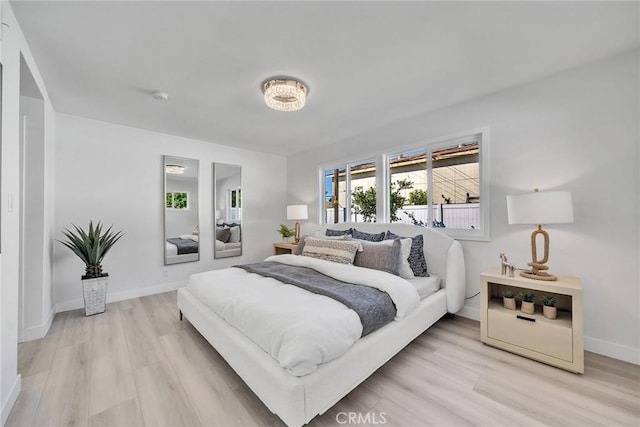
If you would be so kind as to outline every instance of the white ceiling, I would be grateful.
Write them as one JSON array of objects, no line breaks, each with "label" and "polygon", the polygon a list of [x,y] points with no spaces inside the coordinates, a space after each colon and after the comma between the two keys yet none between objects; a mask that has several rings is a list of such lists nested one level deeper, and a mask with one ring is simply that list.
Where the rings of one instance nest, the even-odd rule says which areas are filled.
[{"label": "white ceiling", "polygon": [[[92,1],[15,1],[11,2],[43,77],[56,111],[156,131],[267,152],[290,153],[337,142],[391,122],[487,94],[618,53],[639,48],[639,2],[227,2],[145,1],[140,2]],[[259,83],[274,75],[294,76],[309,84],[308,104],[300,112],[284,113],[271,110],[263,102]],[[170,94],[169,102],[154,101],[149,92],[162,89]]]}]

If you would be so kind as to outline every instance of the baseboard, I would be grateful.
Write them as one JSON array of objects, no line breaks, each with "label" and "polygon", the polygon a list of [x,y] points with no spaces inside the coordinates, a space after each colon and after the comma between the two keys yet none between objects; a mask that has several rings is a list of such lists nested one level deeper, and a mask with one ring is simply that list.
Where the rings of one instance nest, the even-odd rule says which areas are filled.
[{"label": "baseboard", "polygon": [[15,403],[20,393],[21,389],[21,375],[17,375],[13,384],[8,394],[6,399],[2,402],[2,406],[0,409],[0,426],[4,426]]},{"label": "baseboard", "polygon": [[[121,301],[166,292],[172,291],[184,286],[186,286],[187,281],[178,281],[180,282],[175,282],[135,289],[107,294],[107,303]],[[73,300],[61,301],[56,304],[56,312],[61,312],[84,308],[84,299],[75,299]]]},{"label": "baseboard", "polygon": [[584,346],[585,350],[616,359],[638,365],[640,365],[640,349],[635,348],[590,337],[586,336],[584,338]]},{"label": "baseboard", "polygon": [[[640,349],[622,345],[615,343],[602,340],[587,336],[584,336],[584,350],[602,355],[634,364],[640,365]],[[468,318],[480,321],[480,309],[472,307],[465,306],[456,314],[462,317]]]},{"label": "baseboard", "polygon": [[472,307],[464,306],[455,314],[466,318],[467,318],[475,320],[480,321],[480,309]]},{"label": "baseboard", "polygon": [[50,327],[52,323],[56,313],[56,308],[55,306],[51,308],[48,318],[45,323],[41,325],[33,327],[23,329],[20,334],[19,342],[24,342],[42,338],[47,334]]}]

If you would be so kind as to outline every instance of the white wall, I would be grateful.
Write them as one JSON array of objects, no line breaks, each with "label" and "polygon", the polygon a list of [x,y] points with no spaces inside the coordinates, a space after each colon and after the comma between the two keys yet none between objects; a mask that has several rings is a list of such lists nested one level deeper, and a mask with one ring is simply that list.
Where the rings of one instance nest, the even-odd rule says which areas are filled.
[{"label": "white wall", "polygon": [[[44,99],[44,117],[45,159],[44,163],[45,189],[45,210],[42,228],[45,242],[52,242],[53,209],[52,204],[53,198],[52,171],[54,166],[52,153],[55,148],[55,122],[53,109],[42,79],[15,17],[8,2],[0,1],[0,7],[3,24],[0,28],[0,53],[3,65],[2,102],[2,156],[0,204],[1,214],[1,227],[0,231],[2,252],[0,275],[0,423],[4,423],[20,390],[20,377],[17,373],[17,355],[19,302],[18,295],[19,260],[19,219],[21,215],[19,194],[20,178],[20,157],[19,152],[20,120],[19,116],[20,94],[20,54],[22,54],[32,73],[39,90]],[[51,280],[52,276],[51,245],[46,245],[42,250],[42,316],[39,329],[46,332],[50,319],[47,315],[51,312]]]},{"label": "white wall", "polygon": [[[60,114],[57,121],[58,136],[55,183],[56,190],[55,215],[56,238],[61,238],[60,230],[72,223],[87,224],[90,219],[102,221],[126,233],[106,257],[102,267],[109,273],[109,300],[126,298],[172,289],[184,283],[192,273],[263,259],[272,253],[272,243],[277,240],[276,228],[283,218],[286,201],[286,161],[284,157],[238,149],[214,143],[194,140]],[[163,266],[164,251],[162,213],[164,204],[162,155],[192,158],[200,161],[199,176],[200,262]],[[244,214],[243,227],[243,253],[241,257],[213,260],[213,191],[212,162],[228,163],[242,166]],[[61,244],[56,243],[54,252],[55,266],[55,298],[58,311],[83,306],[80,278],[84,270],[82,262]]]},{"label": "white wall", "polygon": [[[585,313],[585,346],[589,350],[640,363],[640,329],[639,223],[640,219],[639,162],[639,55],[636,51],[549,77],[542,80],[381,128],[372,128],[370,132],[331,146],[298,154],[288,158],[288,203],[309,203],[310,220],[303,229],[307,232],[315,227],[310,222],[318,222],[318,165],[338,159],[360,160],[369,153],[471,130],[486,126],[490,127],[491,242],[463,242],[467,267],[467,296],[479,292],[479,273],[498,264],[498,252],[506,252],[510,260],[523,267],[530,261],[530,226],[507,225],[505,195],[530,191],[534,188],[567,190],[573,192],[575,223],[547,227],[551,240],[549,267],[553,273],[581,277],[584,285]],[[479,297],[468,300],[462,314],[479,318]]]}]

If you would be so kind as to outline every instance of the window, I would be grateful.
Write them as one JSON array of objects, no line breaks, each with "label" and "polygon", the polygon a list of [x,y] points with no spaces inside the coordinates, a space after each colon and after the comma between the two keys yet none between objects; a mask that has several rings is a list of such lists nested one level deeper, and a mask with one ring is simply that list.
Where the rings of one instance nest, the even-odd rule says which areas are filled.
[{"label": "window", "polygon": [[376,220],[376,163],[375,159],[353,162],[347,165],[322,170],[324,202],[323,217],[325,224],[333,224],[345,222],[370,222]]},{"label": "window", "polygon": [[376,163],[374,159],[354,163],[349,165],[351,207],[350,212],[350,222],[375,222],[376,218],[377,203],[376,192]]},{"label": "window", "polygon": [[168,209],[185,210],[189,209],[188,196],[188,192],[167,192],[165,200],[166,200],[165,207]]},{"label": "window", "polygon": [[229,196],[228,205],[230,207],[229,212],[229,221],[231,222],[235,221],[239,221],[241,217],[241,206],[242,202],[241,197],[241,188],[240,187],[228,190],[228,198]]},{"label": "window", "polygon": [[[489,215],[488,204],[480,201],[488,199],[488,182],[486,162],[487,130],[481,132],[440,141],[386,155],[378,155],[377,160],[365,160],[337,167],[322,168],[324,201],[323,214],[324,223],[381,221],[406,223],[418,226],[438,228],[455,238],[474,240],[489,240]],[[377,191],[376,183],[387,182],[387,191]],[[385,212],[379,212],[384,206]]]}]

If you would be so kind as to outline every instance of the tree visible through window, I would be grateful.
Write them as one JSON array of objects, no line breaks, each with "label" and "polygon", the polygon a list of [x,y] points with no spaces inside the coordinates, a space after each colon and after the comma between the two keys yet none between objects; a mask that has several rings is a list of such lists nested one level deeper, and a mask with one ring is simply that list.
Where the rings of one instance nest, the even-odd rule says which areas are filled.
[{"label": "tree visible through window", "polygon": [[169,209],[188,209],[188,192],[166,192],[166,199],[165,207]]}]

